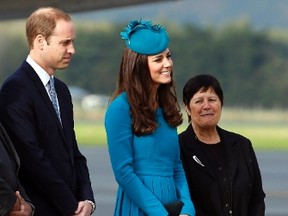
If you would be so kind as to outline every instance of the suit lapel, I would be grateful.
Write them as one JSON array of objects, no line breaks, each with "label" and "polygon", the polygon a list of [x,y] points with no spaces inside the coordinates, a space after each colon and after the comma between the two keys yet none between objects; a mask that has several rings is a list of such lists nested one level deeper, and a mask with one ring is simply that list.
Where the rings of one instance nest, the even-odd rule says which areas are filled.
[{"label": "suit lapel", "polygon": [[[59,106],[60,108],[60,113],[62,122],[62,126],[59,124],[61,128],[61,133],[64,138],[65,136],[64,143],[65,141],[67,151],[69,152],[71,163],[74,164],[73,153],[73,148],[71,148],[71,140],[68,138],[67,138],[65,134],[69,135],[70,134],[71,134],[67,128],[71,128],[71,126],[69,122],[69,119],[70,117],[68,113],[69,113],[70,107],[69,103],[71,103],[71,100],[67,100],[67,97],[69,97],[69,95],[67,95],[65,86],[61,85],[59,80],[56,78],[54,79],[55,83],[55,89],[57,94]],[[59,122],[58,118],[56,115],[58,122]]]},{"label": "suit lapel", "polygon": [[61,132],[60,132],[62,135],[65,140],[65,138],[61,124],[54,109],[53,105],[51,102],[49,95],[48,95],[46,90],[45,87],[37,74],[31,66],[25,61],[24,62],[22,65],[28,76],[30,77],[33,84],[39,93],[46,106],[53,117],[53,118],[57,124],[58,127]]}]

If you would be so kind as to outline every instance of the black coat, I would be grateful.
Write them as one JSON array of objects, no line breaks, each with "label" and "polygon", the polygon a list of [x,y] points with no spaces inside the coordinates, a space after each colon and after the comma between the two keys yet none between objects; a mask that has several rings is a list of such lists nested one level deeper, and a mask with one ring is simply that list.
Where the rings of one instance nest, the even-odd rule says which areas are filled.
[{"label": "black coat", "polygon": [[[246,138],[238,134],[232,133],[217,127],[218,132],[221,138],[230,167],[230,174],[232,178],[232,184],[233,216],[265,216],[265,204],[264,202],[265,194],[263,190],[261,176],[258,164],[251,142]],[[186,130],[179,135],[179,140],[181,152],[181,157],[186,175],[192,200],[193,200],[197,216],[222,216],[227,214],[224,212],[225,204],[220,193],[218,179],[208,162],[197,140],[192,127],[191,123]],[[194,160],[192,156],[196,156],[204,166],[201,165]]]},{"label": "black coat", "polygon": [[35,215],[46,216],[65,216],[72,215],[76,209],[79,201],[88,199],[94,201],[86,159],[80,152],[77,145],[74,129],[73,110],[71,96],[67,86],[58,79],[55,78],[55,87],[59,102],[62,123],[63,127],[61,125],[45,88],[39,77],[31,66],[25,60],[20,68],[7,79],[2,86],[0,94],[0,118],[10,137],[13,143],[21,161],[21,166],[19,174],[20,179],[26,191],[36,208]]},{"label": "black coat", "polygon": [[14,205],[16,201],[15,191],[19,191],[21,195],[26,201],[31,202],[26,194],[24,189],[21,185],[18,178],[18,173],[20,165],[20,161],[16,152],[4,128],[0,125],[0,215],[6,215]]}]

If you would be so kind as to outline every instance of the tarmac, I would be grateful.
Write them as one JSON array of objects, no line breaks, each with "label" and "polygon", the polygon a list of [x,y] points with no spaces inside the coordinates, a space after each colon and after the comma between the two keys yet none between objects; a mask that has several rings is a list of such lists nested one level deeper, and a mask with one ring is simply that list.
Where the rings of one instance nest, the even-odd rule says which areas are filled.
[{"label": "tarmac", "polygon": [[[266,204],[266,216],[288,216],[288,151],[256,151],[256,154],[261,172],[262,176],[263,186],[266,196],[265,202]],[[117,188],[117,184],[114,178],[112,171],[108,152],[106,147],[85,147],[81,146],[80,149],[82,153],[86,156],[88,163],[92,185],[96,201],[97,208],[93,215],[94,216],[98,215],[105,216],[113,216],[115,197]]]}]

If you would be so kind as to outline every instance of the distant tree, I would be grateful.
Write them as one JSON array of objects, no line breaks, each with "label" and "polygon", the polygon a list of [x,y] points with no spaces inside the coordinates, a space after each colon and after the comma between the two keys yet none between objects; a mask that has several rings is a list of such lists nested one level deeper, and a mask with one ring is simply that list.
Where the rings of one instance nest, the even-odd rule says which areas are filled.
[{"label": "distant tree", "polygon": [[23,60],[27,57],[28,51],[27,45],[25,40],[17,35],[8,33],[7,31],[5,34],[0,35],[0,45],[1,49],[0,56],[0,84],[12,73],[19,67]]},{"label": "distant tree", "polygon": [[[287,82],[288,78],[288,42],[270,37],[272,30],[255,30],[247,23],[234,23],[218,28],[208,27],[202,28],[188,24],[184,25],[178,25],[171,23],[164,24],[169,31],[170,39],[170,49],[172,53],[177,90],[180,101],[184,83],[191,77],[197,74],[209,73],[217,77],[221,83],[224,90],[225,100],[225,105],[232,107],[243,107],[284,108],[288,106],[288,99],[286,95],[288,88]],[[62,79],[70,85],[81,87],[93,93],[110,95],[114,91],[122,54],[125,44],[121,39],[119,33],[126,24],[84,22],[86,23],[76,23],[76,34],[75,45],[76,53],[73,57],[70,65],[66,70],[57,72],[56,76]],[[6,24],[0,23],[1,29],[6,29],[0,36],[0,82],[2,83],[7,76],[17,69],[28,54],[27,43],[22,29],[12,28],[11,23]]]},{"label": "distant tree", "polygon": [[64,79],[71,85],[82,87],[93,93],[109,94],[114,91],[122,50],[124,45],[121,41],[119,33],[120,31],[120,26],[111,26],[107,24],[106,28],[102,29],[98,27],[95,23],[91,23],[85,28],[80,26],[77,32],[75,43],[76,52],[70,65],[60,76]]}]

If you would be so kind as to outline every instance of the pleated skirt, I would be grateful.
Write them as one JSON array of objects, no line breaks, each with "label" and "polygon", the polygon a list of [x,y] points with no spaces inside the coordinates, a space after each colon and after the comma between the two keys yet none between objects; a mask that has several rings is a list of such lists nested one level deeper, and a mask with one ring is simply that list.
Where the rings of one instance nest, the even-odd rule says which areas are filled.
[{"label": "pleated skirt", "polygon": [[[173,176],[169,177],[151,176],[142,176],[140,177],[143,183],[162,203],[163,204],[169,203],[177,200],[177,196],[176,192],[175,183]],[[121,187],[119,187],[117,192],[117,196],[115,205],[114,216],[148,216],[147,214],[136,205],[134,203],[125,193],[125,191],[123,191]],[[137,188],[134,189],[137,190]]]}]

